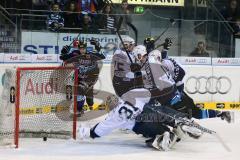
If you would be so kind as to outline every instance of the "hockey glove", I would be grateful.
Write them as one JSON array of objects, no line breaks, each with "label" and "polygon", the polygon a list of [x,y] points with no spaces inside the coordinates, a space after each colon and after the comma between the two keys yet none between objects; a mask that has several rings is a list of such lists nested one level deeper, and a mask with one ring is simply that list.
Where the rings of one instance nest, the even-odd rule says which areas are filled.
[{"label": "hockey glove", "polygon": [[70,46],[67,45],[63,47],[61,51],[61,54],[68,54],[70,50]]},{"label": "hockey glove", "polygon": [[91,39],[90,42],[90,44],[95,46],[95,49],[99,52],[101,49],[100,43],[94,39]]},{"label": "hockey glove", "polygon": [[130,66],[131,71],[135,73],[136,72],[141,72],[141,67],[142,69],[141,65],[140,65],[136,63],[132,63]]},{"label": "hockey glove", "polygon": [[60,59],[63,60],[67,60],[69,57],[68,52],[69,54],[70,48],[71,47],[67,45],[63,47],[61,51]]},{"label": "hockey glove", "polygon": [[134,72],[134,88],[142,88],[143,86],[143,79],[141,69],[142,68],[141,65],[140,65],[136,63],[132,63],[130,66],[131,71]]},{"label": "hockey glove", "polygon": [[172,40],[170,38],[166,38],[164,43],[163,46],[164,49],[169,50],[172,45]]}]

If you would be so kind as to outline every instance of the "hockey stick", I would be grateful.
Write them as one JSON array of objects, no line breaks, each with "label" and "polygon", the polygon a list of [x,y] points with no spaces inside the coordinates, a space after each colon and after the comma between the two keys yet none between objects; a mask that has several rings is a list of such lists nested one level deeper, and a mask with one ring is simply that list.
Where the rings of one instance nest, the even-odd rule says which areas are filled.
[{"label": "hockey stick", "polygon": [[[78,39],[81,34],[81,32],[80,32],[75,39]],[[74,40],[73,41],[67,46],[71,46],[73,44]]]},{"label": "hockey stick", "polygon": [[171,26],[174,26],[175,22],[175,20],[171,18],[170,17],[169,23],[166,29],[154,40],[154,44],[155,43],[169,30]]},{"label": "hockey stick", "polygon": [[[176,36],[170,38],[172,41],[172,39],[176,39],[178,36],[179,38],[183,36],[183,34],[184,34],[188,32],[189,32],[189,30],[192,30],[198,27],[204,23],[206,22],[204,21],[203,21],[199,23],[198,24],[191,28],[190,29],[180,33],[180,35],[176,35]],[[162,46],[163,46],[164,43],[158,45],[154,48],[156,49]]]},{"label": "hockey stick", "polygon": [[[173,115],[173,116],[169,114],[163,112],[156,108],[160,107],[158,106],[153,107],[147,106],[148,108],[162,116],[170,119],[173,121],[175,121],[175,123],[180,124],[184,124],[191,127],[194,127],[200,130],[205,133],[207,133],[214,136],[214,138],[215,136],[224,148],[225,149],[229,152],[231,152],[231,150],[226,144],[217,132],[209,129],[198,124],[197,124],[190,120],[182,117],[180,116],[177,117],[177,114]],[[165,106],[168,110],[172,111],[171,110],[176,113],[177,111]],[[181,113],[179,112],[179,114],[183,114]]]},{"label": "hockey stick", "polygon": [[123,21],[123,17],[121,16],[118,22],[116,32],[120,40],[124,50],[126,52],[129,59],[132,65],[133,62],[128,51],[125,47],[123,40],[120,33],[119,32],[121,26]]},{"label": "hockey stick", "polygon": [[132,23],[128,22],[127,21],[127,25],[132,28],[133,32],[134,30],[135,38],[135,42],[137,46],[138,38],[138,30],[137,29]]},{"label": "hockey stick", "polygon": [[[173,18],[170,18],[169,21],[167,28],[157,37],[155,39],[153,43],[154,45],[159,39],[160,41],[160,39],[170,28],[170,27],[174,26],[176,22],[175,21]],[[166,43],[162,43],[162,44],[156,46],[158,47],[154,47],[154,50],[160,47],[161,46],[162,46]]]}]

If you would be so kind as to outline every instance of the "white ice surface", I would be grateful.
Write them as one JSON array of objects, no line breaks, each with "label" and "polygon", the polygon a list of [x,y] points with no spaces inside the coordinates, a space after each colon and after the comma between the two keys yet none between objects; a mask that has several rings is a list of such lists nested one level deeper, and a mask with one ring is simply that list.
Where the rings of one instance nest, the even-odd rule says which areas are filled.
[{"label": "white ice surface", "polygon": [[129,160],[127,159],[136,160],[240,160],[240,112],[236,112],[236,121],[232,125],[218,119],[214,119],[202,120],[200,123],[204,126],[217,131],[231,149],[231,152],[227,152],[218,141],[216,138],[210,135],[206,134],[199,140],[194,140],[189,138],[176,144],[172,150],[167,152],[163,152],[152,149],[145,146],[144,139],[140,136],[132,134],[126,134],[119,132],[115,132],[108,136],[100,139],[94,140],[77,141],[69,140],[49,139],[45,142],[41,140],[43,139],[29,138],[20,139],[20,149],[0,149],[0,160],[107,160],[111,159],[116,160]]}]

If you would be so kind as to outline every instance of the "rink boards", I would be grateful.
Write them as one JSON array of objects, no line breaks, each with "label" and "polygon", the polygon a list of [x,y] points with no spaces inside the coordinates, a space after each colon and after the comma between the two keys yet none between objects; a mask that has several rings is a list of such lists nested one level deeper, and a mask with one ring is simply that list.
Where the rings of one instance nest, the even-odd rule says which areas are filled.
[{"label": "rink boards", "polygon": [[[180,59],[173,57],[180,62],[186,71],[186,75],[184,79],[185,85],[185,92],[194,99],[194,100],[199,107],[213,109],[240,109],[240,75],[239,77],[240,69],[240,64],[238,59],[213,59],[209,61],[210,58],[205,59],[203,58],[190,58]],[[101,70],[98,82],[95,86],[95,97],[99,97],[95,101],[95,108],[96,110],[98,105],[103,103],[105,97],[101,97],[102,92],[109,93],[114,93],[114,90],[112,86],[111,75],[111,69],[110,64],[104,64]],[[44,67],[53,66],[60,66],[60,63],[2,63],[0,66],[0,93],[2,92],[2,88],[5,69],[10,68],[23,67],[46,66]],[[29,114],[33,112],[37,113],[37,106],[32,106],[32,109]],[[45,106],[47,111],[52,110],[47,108],[52,106]],[[21,111],[24,113],[29,113],[26,111]]]}]

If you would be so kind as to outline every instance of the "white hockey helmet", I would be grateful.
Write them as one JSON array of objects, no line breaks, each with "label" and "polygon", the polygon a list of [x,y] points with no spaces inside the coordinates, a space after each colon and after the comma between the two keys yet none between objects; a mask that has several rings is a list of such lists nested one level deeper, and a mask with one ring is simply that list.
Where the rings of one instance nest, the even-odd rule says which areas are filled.
[{"label": "white hockey helmet", "polygon": [[147,53],[146,47],[143,45],[136,45],[138,46],[134,47],[133,51],[134,57],[135,57],[137,61],[141,61],[142,59]]},{"label": "white hockey helmet", "polygon": [[162,55],[160,51],[156,49],[152,51],[149,53],[149,60],[151,60],[155,62],[160,62],[161,64],[162,59]]},{"label": "white hockey helmet", "polygon": [[124,44],[133,45],[135,44],[135,41],[132,37],[128,36],[123,36],[122,39]]},{"label": "white hockey helmet", "polygon": [[131,52],[133,48],[135,45],[135,40],[129,36],[124,36],[122,37],[123,43],[123,44],[122,46],[122,42],[119,47],[119,48],[123,49],[123,45],[124,45],[125,49],[130,52]]}]

